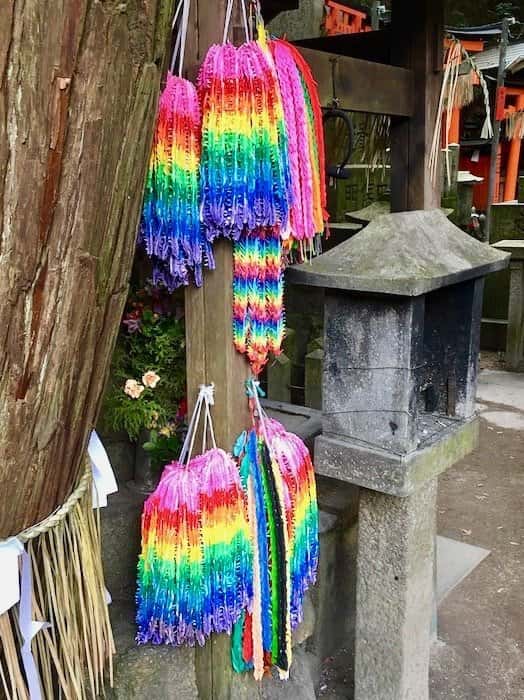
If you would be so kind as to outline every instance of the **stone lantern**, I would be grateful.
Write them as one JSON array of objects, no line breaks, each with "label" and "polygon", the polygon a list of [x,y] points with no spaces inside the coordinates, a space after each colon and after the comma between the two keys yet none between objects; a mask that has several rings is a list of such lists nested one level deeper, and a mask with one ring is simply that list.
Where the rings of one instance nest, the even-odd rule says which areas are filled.
[{"label": "stone lantern", "polygon": [[325,288],[325,323],[322,418],[323,432],[315,442],[315,464],[318,474],[361,486],[359,506],[355,680],[355,700],[425,700],[428,696],[428,671],[433,590],[436,495],[436,477],[475,448],[478,437],[475,403],[484,276],[508,265],[507,256],[472,238],[453,225],[439,209],[381,215],[355,236],[310,263],[292,267],[288,272],[289,282]]}]

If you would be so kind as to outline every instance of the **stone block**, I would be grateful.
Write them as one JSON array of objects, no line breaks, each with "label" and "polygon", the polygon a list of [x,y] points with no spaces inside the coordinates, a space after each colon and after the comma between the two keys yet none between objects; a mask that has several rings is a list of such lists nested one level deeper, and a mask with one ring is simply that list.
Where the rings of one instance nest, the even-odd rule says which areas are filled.
[{"label": "stone block", "polygon": [[299,625],[293,633],[293,646],[298,647],[308,640],[314,633],[315,629],[316,617],[315,609],[312,601],[310,591],[305,595],[303,607],[303,619]]},{"label": "stone block", "polygon": [[524,203],[524,176],[519,176],[518,181],[518,189],[517,194],[518,202],[520,203]]},{"label": "stone block", "polygon": [[[509,308],[506,355],[505,359],[507,368],[514,371],[524,371],[524,259],[512,261],[510,271]],[[522,249],[524,252],[524,240]]]},{"label": "stone block", "polygon": [[384,450],[374,449],[325,434],[315,438],[315,466],[317,473],[331,478],[349,482],[369,489],[392,495],[404,497],[413,494],[427,482],[433,479],[471,452],[478,445],[479,420],[475,418],[465,422],[458,428],[453,425],[448,431],[440,434],[435,442],[405,455],[397,454]]},{"label": "stone block", "polygon": [[306,647],[322,660],[344,649],[352,652],[354,645],[356,579],[355,575],[357,554],[357,524],[354,518],[348,521],[347,517],[320,512],[320,556],[317,586],[311,591],[316,612],[316,622],[314,634]]},{"label": "stone block", "polygon": [[473,189],[474,183],[460,183],[458,186],[458,196],[455,215],[452,218],[456,224],[462,228],[468,226],[471,219],[471,212],[473,204]]},{"label": "stone block", "polygon": [[298,10],[285,11],[278,14],[276,18],[271,21],[268,26],[270,33],[280,36],[285,36],[291,41],[314,37],[320,35],[321,27],[323,21],[324,5],[323,0],[301,0]]},{"label": "stone block", "polygon": [[268,399],[288,403],[291,401],[291,362],[287,355],[283,353],[272,359],[267,368],[267,388]]},{"label": "stone block", "polygon": [[448,194],[452,192],[456,192],[458,184],[457,182],[459,158],[460,149],[459,145],[452,144],[448,146],[447,162],[446,166],[446,155],[445,150],[442,154],[441,162],[442,172],[442,189],[443,195]]},{"label": "stone block", "polygon": [[359,488],[352,484],[327,477],[316,473],[317,494],[317,498],[321,511],[321,515],[325,516],[328,513],[343,517],[347,522],[356,521],[357,516]]},{"label": "stone block", "polygon": [[127,485],[120,485],[119,493],[109,496],[108,507],[101,509],[102,545],[102,555],[105,575],[106,585],[114,599],[133,601],[135,596],[136,582],[136,570],[140,546],[140,521],[143,503],[145,496],[132,490]]},{"label": "stone block", "polygon": [[[187,647],[176,648],[167,646],[137,646],[135,642],[134,607],[130,602],[116,601],[110,608],[116,647],[114,688],[108,694],[109,700],[188,700],[212,700],[205,687],[199,685],[195,650]],[[260,684],[254,681],[252,673],[232,674],[230,691],[227,696],[231,700],[315,700],[315,686],[318,680],[320,671],[318,657],[306,650],[304,642],[312,636],[315,620],[315,611],[309,595],[305,599],[304,620],[293,636],[293,660],[289,681],[281,681],[274,673],[272,678],[266,677]],[[226,652],[224,657],[212,655],[212,662],[216,664],[224,663],[228,666],[222,670],[231,675],[229,656],[229,640],[222,636],[218,639]],[[206,643],[205,651],[211,644],[216,645],[217,637]],[[222,669],[215,667],[214,673],[219,674]]]},{"label": "stone block", "polygon": [[308,353],[312,352],[316,350],[323,350],[324,348],[324,339],[322,334],[321,336],[315,337],[310,340],[308,344],[307,349]]},{"label": "stone block", "polygon": [[194,650],[186,647],[176,648],[164,646],[159,647],[143,646],[128,649],[116,658],[114,683],[114,689],[108,693],[109,700],[202,700],[198,692],[194,667]]},{"label": "stone block", "polygon": [[126,433],[122,431],[117,433],[111,432],[98,431],[101,439],[106,450],[116,477],[119,483],[126,483],[134,478],[136,444],[130,441]]},{"label": "stone block", "polygon": [[431,618],[433,606],[435,522],[437,482],[433,479],[414,495],[401,499],[363,489],[360,496],[358,542],[357,599],[355,669],[355,700],[429,700],[428,684]]},{"label": "stone block", "polygon": [[323,424],[325,432],[353,438],[364,435],[369,443],[396,451],[407,451],[415,446],[416,435],[413,405],[416,383],[415,368],[421,365],[422,331],[424,324],[424,298],[388,300],[388,305],[380,298],[362,297],[327,291],[326,296],[325,327],[325,351],[322,392],[323,400]]},{"label": "stone block", "polygon": [[296,331],[288,326],[286,329],[284,340],[282,346],[283,351],[291,363],[297,363],[299,359],[297,353],[297,336]]},{"label": "stone block", "polygon": [[305,405],[310,408],[318,409],[322,409],[322,378],[324,355],[323,349],[317,349],[308,353],[305,358]]},{"label": "stone block", "polygon": [[504,239],[520,239],[524,238],[524,203],[520,204],[499,203],[492,206],[491,215],[490,243],[495,243]]}]

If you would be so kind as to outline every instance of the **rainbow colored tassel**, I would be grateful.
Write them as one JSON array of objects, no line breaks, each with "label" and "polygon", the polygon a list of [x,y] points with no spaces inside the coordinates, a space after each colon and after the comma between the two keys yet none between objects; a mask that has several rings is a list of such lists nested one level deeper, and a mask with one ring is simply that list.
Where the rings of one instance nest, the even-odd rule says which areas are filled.
[{"label": "rainbow colored tassel", "polygon": [[289,168],[284,114],[275,70],[270,55],[260,43],[251,41],[236,48],[230,44],[212,46],[201,67],[198,83],[203,115],[202,132],[201,183],[202,217],[207,239],[212,242],[218,235],[238,240],[242,233],[266,227],[273,227],[280,231],[287,230],[289,220],[290,196]]},{"label": "rainbow colored tassel", "polygon": [[138,568],[137,617],[138,643],[202,645],[212,632],[229,633],[250,602],[252,595],[252,552],[245,497],[241,484],[238,469],[232,458],[221,449],[214,448],[191,460],[187,466],[176,462],[167,466],[156,490],[145,502],[142,520],[142,548]]},{"label": "rainbow colored tassel", "polygon": [[317,86],[307,63],[296,48],[284,40],[274,39],[270,43],[278,77],[282,98],[288,142],[292,200],[290,215],[290,226],[291,236],[288,246],[297,241],[302,258],[312,251],[314,238],[323,233],[328,217],[326,206],[325,159],[324,139],[321,108]]},{"label": "rainbow colored tassel", "polygon": [[272,227],[242,234],[234,246],[233,293],[234,300],[233,317],[234,344],[238,351],[247,354],[253,374],[257,377],[266,363],[270,352],[276,355],[280,354],[284,331],[283,285],[281,237]]},{"label": "rainbow colored tassel", "polygon": [[163,284],[171,291],[182,285],[186,285],[193,279],[199,287],[202,283],[203,265],[214,268],[212,249],[203,232],[200,221],[199,200],[199,174],[201,127],[200,107],[196,90],[193,84],[168,72],[165,88],[160,98],[157,121],[146,184],[142,216],[141,235],[146,251],[153,261],[153,280],[155,284]]},{"label": "rainbow colored tassel", "polygon": [[291,625],[294,630],[302,620],[304,595],[307,589],[315,583],[318,564],[319,549],[318,542],[318,510],[314,469],[308,449],[299,437],[287,431],[278,421],[266,419],[266,430],[270,444],[269,448],[280,468],[284,482],[290,550],[291,606]]},{"label": "rainbow colored tassel", "polygon": [[247,493],[249,518],[253,541],[253,603],[251,613],[247,613],[237,624],[233,634],[231,651],[233,668],[239,673],[253,667],[256,680],[272,665],[277,665],[282,677],[287,677],[292,659],[291,632],[302,621],[304,594],[315,581],[318,564],[318,511],[314,471],[308,451],[303,442],[295,435],[287,432],[281,424],[266,417],[260,408],[258,413],[261,417],[255,428],[237,440],[234,452],[239,460],[240,468]]}]

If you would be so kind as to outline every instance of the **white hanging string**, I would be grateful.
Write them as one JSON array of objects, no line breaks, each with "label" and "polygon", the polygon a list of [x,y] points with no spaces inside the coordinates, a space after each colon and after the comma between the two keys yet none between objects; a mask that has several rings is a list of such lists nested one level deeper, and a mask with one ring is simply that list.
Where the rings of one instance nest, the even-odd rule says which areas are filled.
[{"label": "white hanging string", "polygon": [[184,464],[191,444],[192,437],[195,431],[195,427],[199,420],[203,398],[203,394],[199,393],[192,415],[179,458],[179,463]]},{"label": "white hanging string", "polygon": [[[226,10],[224,26],[223,41],[224,45],[227,41],[227,40],[231,22],[233,9],[235,0],[228,0],[228,4]],[[249,24],[248,20],[246,7],[245,0],[241,0],[241,4],[244,28],[245,32],[246,42],[250,42],[250,37]]]},{"label": "white hanging string", "polygon": [[208,430],[210,435],[212,444],[214,449],[218,448],[217,447],[215,436],[213,423],[210,410],[210,405],[214,405],[214,400],[212,396],[210,401],[205,396],[205,423],[203,435],[203,453],[207,448],[207,440],[206,436]]},{"label": "white hanging string", "polygon": [[176,24],[183,6],[185,0],[179,0],[179,2],[176,9],[172,24],[172,31],[174,31]]},{"label": "white hanging string", "polygon": [[203,430],[202,453],[206,452],[207,446],[207,435],[209,434],[213,448],[217,448],[212,418],[210,410],[210,406],[214,405],[214,384],[209,385],[201,385],[198,397],[192,415],[184,443],[179,458],[179,463],[186,464],[191,460],[195,443],[203,407],[204,407],[204,425]]},{"label": "white hanging string", "polygon": [[179,77],[182,77],[183,66],[184,62],[189,19],[190,7],[190,0],[184,0],[184,8],[182,16],[182,23],[180,36],[181,36],[180,43],[181,41],[180,49],[179,72]]},{"label": "white hanging string", "polygon": [[180,18],[180,25],[178,30],[170,66],[170,72],[174,73],[178,56],[179,61],[178,74],[181,78],[183,68],[189,21],[190,7],[190,0],[179,0],[172,25],[173,31]]},{"label": "white hanging string", "polygon": [[266,426],[266,420],[267,416],[261,405],[259,394],[260,383],[257,379],[252,379],[250,383],[251,384],[250,389],[252,394],[261,428],[265,443],[269,451],[271,452],[271,446],[268,437]]}]

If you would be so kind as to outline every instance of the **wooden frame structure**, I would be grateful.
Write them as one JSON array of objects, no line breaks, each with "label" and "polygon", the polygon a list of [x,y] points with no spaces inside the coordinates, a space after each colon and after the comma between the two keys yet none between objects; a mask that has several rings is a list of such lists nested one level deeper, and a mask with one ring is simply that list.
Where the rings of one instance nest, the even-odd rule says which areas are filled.
[{"label": "wooden frame structure", "polygon": [[[345,56],[344,41],[360,48],[367,39],[373,44],[375,33],[384,36],[384,32],[371,32],[358,35],[330,37],[321,39],[322,51],[310,47],[300,49],[312,68],[318,83],[322,102],[327,106],[332,100],[334,86],[342,108],[363,112],[389,114],[392,118],[392,211],[431,208],[439,205],[439,187],[430,181],[428,162],[442,69],[443,0],[419,0],[416,4],[406,0],[393,0],[393,25],[387,35],[391,60],[388,64]],[[215,429],[218,444],[232,445],[237,434],[250,423],[242,381],[248,378],[249,368],[245,358],[234,351],[231,318],[232,298],[232,259],[230,242],[220,241],[216,247],[216,271],[206,275],[202,289],[191,288],[186,291],[187,367],[189,404],[195,401],[199,384],[215,382],[217,411]],[[248,694],[254,698],[262,697],[260,686],[232,677],[228,640],[218,637],[197,653],[197,676],[201,697],[223,700],[240,696],[235,688],[236,683],[249,683]],[[187,55],[193,74],[211,44],[220,41],[227,0],[217,0],[211,12],[207,0],[195,0],[192,5],[188,39]],[[266,9],[273,15],[277,4],[279,9],[295,9],[297,2],[269,2]],[[329,48],[331,39],[343,49],[335,54]]]}]

